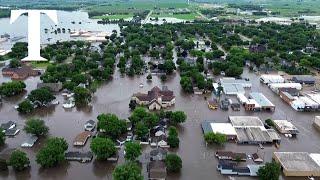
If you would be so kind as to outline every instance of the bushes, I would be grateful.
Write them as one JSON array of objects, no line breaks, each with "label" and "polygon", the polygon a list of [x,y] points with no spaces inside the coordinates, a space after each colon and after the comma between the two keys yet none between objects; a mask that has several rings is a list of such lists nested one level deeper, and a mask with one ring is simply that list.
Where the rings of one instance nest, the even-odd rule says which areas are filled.
[{"label": "bushes", "polygon": [[176,172],[180,171],[180,170],[182,167],[182,161],[180,157],[178,155],[174,154],[168,154],[166,157],[165,162],[167,169],[170,172]]},{"label": "bushes", "polygon": [[227,139],[226,135],[225,135],[218,133],[208,132],[210,133],[206,133],[204,136],[205,141],[209,144],[216,144],[220,145],[224,144],[227,140]]}]

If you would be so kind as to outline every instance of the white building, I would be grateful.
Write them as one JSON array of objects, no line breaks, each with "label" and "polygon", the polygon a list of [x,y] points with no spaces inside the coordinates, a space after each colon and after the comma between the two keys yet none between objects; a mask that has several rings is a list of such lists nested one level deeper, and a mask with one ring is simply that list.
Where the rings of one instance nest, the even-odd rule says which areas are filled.
[{"label": "white building", "polygon": [[302,85],[299,83],[272,83],[268,85],[270,89],[276,93],[278,93],[279,88],[290,88],[300,90],[302,89]]},{"label": "white building", "polygon": [[285,81],[285,79],[280,75],[279,75],[264,74],[260,76],[260,81],[265,84],[276,83],[284,83]]}]

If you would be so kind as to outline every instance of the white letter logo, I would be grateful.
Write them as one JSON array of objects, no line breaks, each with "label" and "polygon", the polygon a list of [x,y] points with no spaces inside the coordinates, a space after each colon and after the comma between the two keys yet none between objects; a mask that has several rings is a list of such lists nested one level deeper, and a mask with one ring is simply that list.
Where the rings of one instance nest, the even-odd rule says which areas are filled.
[{"label": "white letter logo", "polygon": [[46,61],[48,60],[40,56],[40,14],[42,13],[47,14],[47,15],[56,25],[58,22],[57,14],[56,10],[13,10],[11,11],[11,15],[10,24],[11,24],[16,20],[17,20],[19,16],[25,13],[28,13],[28,56],[21,60],[24,61]]}]

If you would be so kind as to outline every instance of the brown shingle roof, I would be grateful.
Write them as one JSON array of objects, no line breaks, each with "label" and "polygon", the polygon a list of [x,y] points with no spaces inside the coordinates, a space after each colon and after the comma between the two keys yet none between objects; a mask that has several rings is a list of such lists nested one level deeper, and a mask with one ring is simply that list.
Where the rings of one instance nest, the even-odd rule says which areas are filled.
[{"label": "brown shingle roof", "polygon": [[149,101],[156,100],[160,97],[161,97],[163,101],[170,101],[175,98],[173,91],[167,90],[161,90],[158,86],[154,86],[147,94],[141,93],[137,93],[133,95],[139,99],[139,100],[144,101]]}]

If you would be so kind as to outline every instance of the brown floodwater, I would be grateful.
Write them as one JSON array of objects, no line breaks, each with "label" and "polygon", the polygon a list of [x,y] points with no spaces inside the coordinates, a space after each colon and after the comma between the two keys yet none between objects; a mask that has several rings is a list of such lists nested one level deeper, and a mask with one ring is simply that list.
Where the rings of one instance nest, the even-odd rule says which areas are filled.
[{"label": "brown floodwater", "polygon": [[[170,110],[178,110],[185,111],[188,117],[187,121],[178,127],[180,140],[180,148],[174,151],[180,155],[183,161],[183,166],[180,174],[169,174],[167,179],[172,180],[178,179],[185,180],[192,180],[199,179],[203,180],[216,179],[228,179],[228,177],[222,175],[216,170],[217,160],[214,156],[214,152],[219,149],[250,153],[258,152],[263,155],[265,161],[270,161],[274,151],[304,151],[318,153],[320,152],[320,143],[319,139],[320,133],[316,131],[312,124],[313,118],[317,113],[310,112],[306,113],[300,112],[296,112],[287,105],[275,94],[264,85],[260,84],[257,74],[251,73],[246,70],[243,77],[248,77],[253,84],[252,91],[258,91],[264,93],[276,106],[275,112],[245,112],[243,108],[239,111],[225,111],[219,110],[215,111],[209,110],[203,96],[195,95],[188,95],[182,92],[179,82],[180,78],[177,73],[171,76],[165,84],[169,89],[173,90],[176,96],[176,105]],[[40,109],[32,115],[28,116],[22,116],[18,114],[14,107],[25,95],[18,97],[5,100],[0,108],[0,121],[1,123],[11,120],[16,121],[20,129],[23,128],[25,120],[31,116],[38,117],[45,120],[46,124],[50,127],[50,136],[56,136],[65,138],[69,144],[69,150],[88,151],[89,149],[90,139],[83,148],[76,148],[72,146],[72,141],[77,134],[83,131],[83,126],[86,121],[90,119],[96,119],[97,115],[104,113],[113,113],[117,115],[121,118],[127,118],[130,114],[128,105],[130,98],[133,93],[141,91],[146,92],[154,86],[160,86],[164,85],[158,77],[154,76],[151,83],[146,83],[146,75],[134,78],[122,77],[116,72],[113,80],[107,83],[97,90],[93,99],[93,107],[90,109],[79,109],[65,110],[61,105],[47,109]],[[280,149],[277,149],[273,146],[266,144],[264,149],[260,149],[257,145],[238,145],[234,143],[227,143],[223,146],[214,146],[206,147],[200,125],[202,121],[207,120],[218,122],[227,122],[228,115],[251,115],[258,116],[263,120],[268,118],[279,119],[287,119],[292,120],[301,133],[294,139],[289,139],[282,136]],[[31,168],[22,172],[15,172],[11,169],[7,172],[0,172],[0,179],[112,179],[112,172],[116,164],[96,161],[94,160],[90,163],[84,164],[77,162],[69,162],[54,168],[46,169],[42,169],[35,161],[35,156],[40,147],[43,145],[44,140],[42,139],[32,148],[27,148],[23,149],[29,156],[31,163]],[[25,132],[21,131],[15,138],[7,138],[5,148],[20,148],[20,145],[26,137]],[[26,79],[28,93],[36,87],[36,83],[39,82],[39,77]],[[63,99],[61,95],[56,95],[61,104]],[[249,177],[236,177],[236,179],[254,179]],[[8,80],[0,75],[0,82]],[[139,83],[144,83],[144,88],[139,88]],[[284,178],[292,180],[305,178]],[[123,158],[120,158],[119,163],[123,163]]]}]

